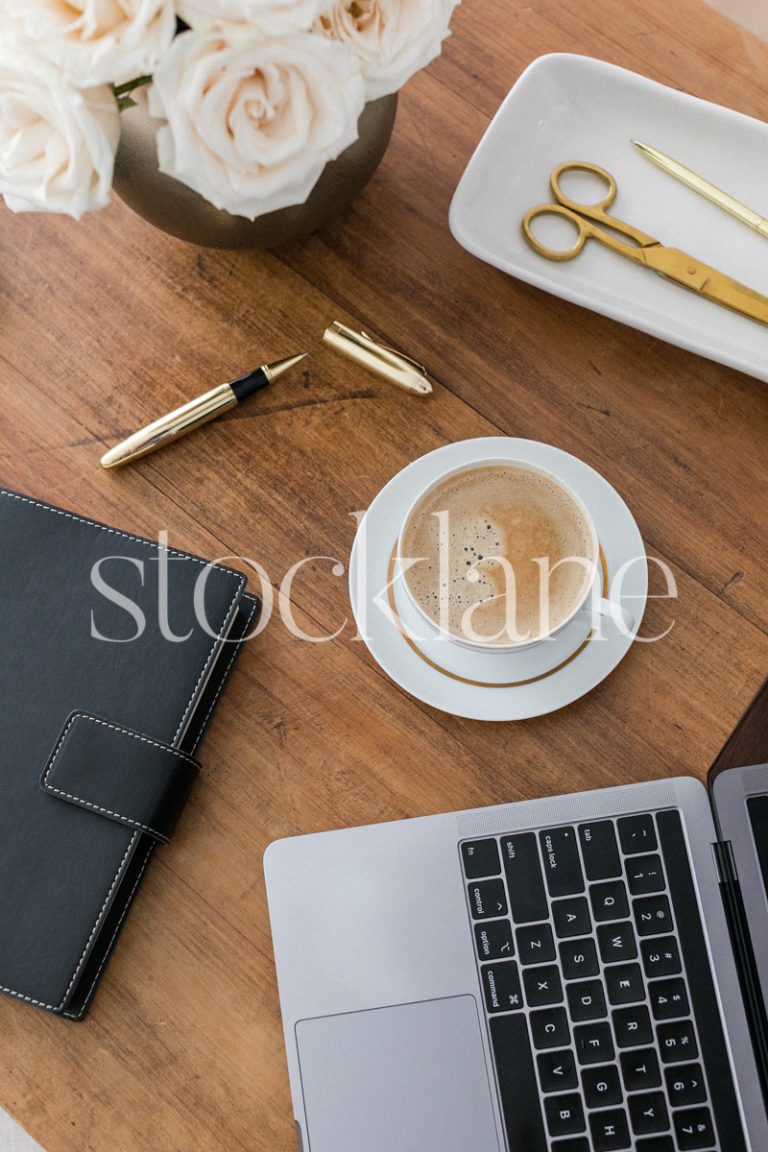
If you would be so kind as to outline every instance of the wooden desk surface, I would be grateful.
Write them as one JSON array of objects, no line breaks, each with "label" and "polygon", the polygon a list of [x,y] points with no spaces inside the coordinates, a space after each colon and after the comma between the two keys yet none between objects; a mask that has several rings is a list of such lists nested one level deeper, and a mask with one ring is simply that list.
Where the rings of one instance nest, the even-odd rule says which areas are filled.
[{"label": "wooden desk surface", "polygon": [[[351,214],[311,240],[273,255],[202,251],[153,231],[120,204],[79,224],[57,218],[0,216],[0,481],[140,534],[168,527],[172,545],[213,556],[235,552],[261,562],[275,586],[295,561],[310,553],[347,561],[357,511],[410,459],[449,441],[497,432],[549,441],[585,459],[610,480],[633,508],[650,553],[668,562],[679,581],[679,602],[650,601],[644,633],[675,625],[664,642],[637,646],[604,685],[560,714],[512,725],[483,725],[440,714],[406,696],[377,667],[348,624],[334,643],[301,643],[276,619],[244,652],[202,750],[205,772],[172,846],[159,851],[86,1023],[77,1026],[0,998],[0,1100],[50,1152],[293,1152],[294,1138],[261,865],[265,844],[284,835],[682,773],[702,776],[762,682],[768,665],[768,386],[538,292],[476,261],[457,246],[446,227],[450,196],[491,115],[524,66],[543,52],[566,50],[594,55],[758,117],[768,117],[768,48],[699,1],[463,0],[444,57],[405,88],[391,149]],[[116,475],[97,468],[104,447],[194,394],[257,363],[310,346],[307,376],[298,372],[205,431]],[[440,381],[430,402],[413,400],[334,355],[318,339],[333,318],[366,327],[423,359]],[[296,621],[317,635],[334,631],[350,614],[345,582],[320,561],[295,581]]]}]

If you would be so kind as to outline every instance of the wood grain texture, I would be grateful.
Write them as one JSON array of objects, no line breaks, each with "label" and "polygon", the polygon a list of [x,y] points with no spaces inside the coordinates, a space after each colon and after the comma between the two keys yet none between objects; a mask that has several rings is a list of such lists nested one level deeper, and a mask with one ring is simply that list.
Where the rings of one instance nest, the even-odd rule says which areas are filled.
[{"label": "wood grain texture", "polygon": [[[289,566],[308,554],[348,561],[355,518],[391,476],[416,456],[453,440],[500,432],[552,442],[599,468],[631,505],[651,554],[667,561],[679,581],[679,602],[651,601],[644,634],[675,625],[663,643],[637,646],[604,685],[560,714],[513,725],[484,725],[446,716],[414,701],[389,681],[354,637],[345,582],[325,559],[305,568],[295,583],[296,623],[315,636],[345,628],[332,643],[299,643],[277,618],[246,648],[201,751],[205,771],[172,846],[159,850],[87,1022],[73,1026],[5,999],[0,1001],[0,1100],[50,1152],[293,1152],[294,1139],[261,865],[265,845],[278,836],[682,773],[702,777],[763,681],[768,663],[768,387],[539,292],[473,260],[449,236],[446,212],[458,178],[502,97],[531,58],[553,50],[584,52],[753,115],[768,117],[768,48],[697,0],[629,0],[618,8],[607,0],[463,0],[443,57],[404,89],[392,145],[372,183],[347,215],[307,242],[270,255],[202,251],[152,231],[119,203],[82,222],[0,214],[0,482],[147,535],[167,527],[173,545],[210,556],[241,555],[262,564],[276,588]],[[313,352],[305,367],[210,427],[120,473],[99,470],[100,452],[158,414],[258,363],[304,349]],[[319,344],[332,318],[370,329],[428,364],[438,381],[433,399],[421,403],[374,379]]]}]

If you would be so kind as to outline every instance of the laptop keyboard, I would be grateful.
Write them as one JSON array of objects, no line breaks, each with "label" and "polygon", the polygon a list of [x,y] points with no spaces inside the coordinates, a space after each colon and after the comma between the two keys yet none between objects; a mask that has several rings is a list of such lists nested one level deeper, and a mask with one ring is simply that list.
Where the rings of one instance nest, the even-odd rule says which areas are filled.
[{"label": "laptop keyboard", "polygon": [[720,1149],[702,1054],[702,1042],[694,1015],[669,872],[680,865],[679,859],[665,860],[664,840],[653,814],[649,813],[464,841],[460,847],[476,951],[509,1146],[512,1152],[688,1152]]}]

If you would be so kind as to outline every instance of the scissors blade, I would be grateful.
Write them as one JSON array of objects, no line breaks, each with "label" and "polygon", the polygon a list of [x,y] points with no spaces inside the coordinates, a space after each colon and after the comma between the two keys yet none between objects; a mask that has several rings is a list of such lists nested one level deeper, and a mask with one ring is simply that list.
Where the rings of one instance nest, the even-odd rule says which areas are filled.
[{"label": "scissors blade", "polygon": [[679,250],[661,245],[655,245],[641,249],[643,262],[661,275],[681,285],[714,302],[768,325],[768,298],[754,290],[695,258]]}]

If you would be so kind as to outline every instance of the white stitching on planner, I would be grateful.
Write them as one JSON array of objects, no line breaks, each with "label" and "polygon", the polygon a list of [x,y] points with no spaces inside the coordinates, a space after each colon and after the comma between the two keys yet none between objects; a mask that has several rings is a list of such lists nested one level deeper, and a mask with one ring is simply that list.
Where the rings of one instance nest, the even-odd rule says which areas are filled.
[{"label": "white stitching on planner", "polygon": [[[218,654],[220,643],[223,639],[225,628],[218,636],[196,683],[189,701],[180,721],[173,738],[173,743],[180,739],[189,713],[192,708],[199,689],[207,675],[211,663]],[[246,581],[244,576],[236,591],[225,617],[225,624],[230,621],[239,596]]]},{"label": "white stitching on planner", "polygon": [[[92,939],[98,928],[106,907],[119,878],[126,860],[140,834],[136,831],[119,866],[69,985],[60,1003],[56,1006],[48,1004],[4,986],[0,986],[1,991],[39,1007],[55,1011],[61,1011],[82,967]],[[95,521],[30,498],[0,487],[0,496],[8,497],[41,509],[90,526],[102,531],[142,544],[150,549],[161,550],[161,546],[144,539],[112,528]],[[231,571],[219,565],[213,565],[214,570],[238,577],[236,590],[202,672],[196,684],[173,739],[174,744],[178,739],[201,682],[229,627],[237,599],[247,581],[245,576]],[[207,562],[198,557],[170,549],[164,549],[170,555],[193,561],[206,568]]]},{"label": "white stitching on planner", "polygon": [[254,601],[245,625],[242,638],[234,644],[233,653],[224,672],[216,693],[206,714],[201,724],[199,732],[191,751],[195,752],[205,732],[207,724],[220,695],[226,683],[233,663],[244,641],[254,615],[259,605],[258,601]]},{"label": "white stitching on planner", "polygon": [[150,842],[144,861],[128,898],[100,964],[94,976],[92,983],[80,1009],[78,1013],[63,1012],[62,1015],[75,1020],[81,1019],[84,1015],[94,991],[101,972],[111,953],[112,947],[127,913],[132,904],[137,889],[148,864],[150,856],[156,846],[156,842]]},{"label": "white stitching on planner", "polygon": [[60,1003],[56,1005],[47,1004],[40,1000],[35,999],[4,986],[0,987],[1,991],[34,1005],[54,1011],[60,1010],[65,1002],[78,976],[93,938],[97,930],[101,917],[105,910],[127,859],[139,837],[141,832],[136,831],[132,837],[102,906],[77,967]]},{"label": "white stitching on planner", "polygon": [[83,712],[75,712],[70,718],[52,754],[43,777],[43,786],[49,791],[69,800],[119,820],[154,835],[167,842],[167,835],[156,830],[149,826],[62,790],[49,783],[49,777],[65,741],[68,732],[78,718],[113,730],[131,737],[184,760],[197,769],[197,762],[187,754],[169,746],[160,743],[124,727],[107,722]]},{"label": "white stitching on planner", "polygon": [[102,906],[75,971],[59,1006],[63,1006],[73,987],[84,963],[85,959],[102,917],[106,909],[123,868],[141,833],[136,831],[131,840]]},{"label": "white stitching on planner", "polygon": [[[160,551],[167,551],[169,555],[192,561],[205,567],[209,563],[199,557],[167,548],[146,539],[115,529],[91,519],[58,508],[44,502],[38,501],[7,489],[0,488],[0,495],[15,499],[28,504],[101,530],[136,542]],[[231,575],[238,575],[231,570],[227,569],[220,565],[214,565],[215,569]]]},{"label": "white stitching on planner", "polygon": [[[83,523],[108,533],[140,543],[149,548],[158,551],[165,550],[169,555],[192,561],[206,568],[209,563],[198,557],[170,549],[161,549],[161,546],[137,536],[119,531],[95,521],[66,511],[0,487],[0,495],[9,497],[75,521]],[[247,581],[245,576],[227,569],[220,565],[212,565],[213,570],[237,577],[237,584],[233,598],[227,610],[221,630],[215,638],[213,646],[198,678],[173,738],[172,744],[179,739],[198,691],[228,629],[235,604]]]}]

